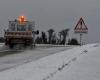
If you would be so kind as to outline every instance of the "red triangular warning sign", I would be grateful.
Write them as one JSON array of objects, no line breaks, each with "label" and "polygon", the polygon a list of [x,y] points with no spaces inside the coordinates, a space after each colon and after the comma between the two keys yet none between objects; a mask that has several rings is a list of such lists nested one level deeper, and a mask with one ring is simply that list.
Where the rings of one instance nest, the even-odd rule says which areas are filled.
[{"label": "red triangular warning sign", "polygon": [[78,33],[83,32],[87,32],[88,29],[83,19],[84,18],[80,18],[80,19],[75,27],[74,31],[75,29],[75,32],[80,32]]}]

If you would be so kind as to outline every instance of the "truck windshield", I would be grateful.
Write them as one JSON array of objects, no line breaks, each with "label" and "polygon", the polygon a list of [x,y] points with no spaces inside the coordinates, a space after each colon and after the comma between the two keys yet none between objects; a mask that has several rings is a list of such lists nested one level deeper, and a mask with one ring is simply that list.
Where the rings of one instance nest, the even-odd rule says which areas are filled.
[{"label": "truck windshield", "polygon": [[26,31],[26,26],[24,25],[18,25],[17,27],[17,31]]}]

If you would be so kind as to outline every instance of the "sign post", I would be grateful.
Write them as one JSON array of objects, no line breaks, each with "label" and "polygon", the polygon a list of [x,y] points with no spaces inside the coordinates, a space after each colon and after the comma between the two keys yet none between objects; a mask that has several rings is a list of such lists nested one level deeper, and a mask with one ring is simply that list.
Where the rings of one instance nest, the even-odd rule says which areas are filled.
[{"label": "sign post", "polygon": [[83,34],[84,34],[88,33],[88,29],[83,19],[84,18],[80,18],[77,24],[74,29],[74,33],[76,33],[80,34],[80,47],[82,44],[82,38]]}]

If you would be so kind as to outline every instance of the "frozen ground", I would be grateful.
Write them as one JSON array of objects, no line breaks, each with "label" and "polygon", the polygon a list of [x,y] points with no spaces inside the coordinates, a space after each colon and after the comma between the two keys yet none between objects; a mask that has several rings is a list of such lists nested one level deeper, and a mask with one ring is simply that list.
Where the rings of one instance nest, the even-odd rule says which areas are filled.
[{"label": "frozen ground", "polygon": [[0,73],[0,79],[3,80],[100,80],[100,45],[98,44],[90,44],[80,47],[78,47],[65,51],[60,52],[56,54],[51,55],[43,58],[36,61],[35,61],[21,65],[22,66],[15,67],[11,69],[1,72]]},{"label": "frozen ground", "polygon": [[52,78],[49,80],[100,80],[100,45],[98,44],[94,45],[90,45],[92,46],[89,48],[87,48],[80,53],[82,54],[80,54],[76,57],[74,58],[76,58],[73,62],[74,57],[72,60],[69,66],[64,68],[63,70],[59,72]]},{"label": "frozen ground", "polygon": [[1,51],[0,49],[0,71],[2,71],[15,67],[29,62],[38,60],[38,59],[51,55],[56,53],[59,52],[72,48],[73,47],[48,47],[42,46],[44,47],[40,46],[41,47],[38,46],[37,48],[33,49],[29,50],[31,49],[23,50],[19,51],[21,50],[15,51],[17,50],[11,50],[6,47],[2,44],[0,46]]}]

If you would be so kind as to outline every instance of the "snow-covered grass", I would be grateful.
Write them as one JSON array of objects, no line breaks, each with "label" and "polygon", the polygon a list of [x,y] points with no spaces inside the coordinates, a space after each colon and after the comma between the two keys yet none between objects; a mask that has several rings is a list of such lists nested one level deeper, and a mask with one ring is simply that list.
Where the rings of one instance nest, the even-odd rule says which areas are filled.
[{"label": "snow-covered grass", "polygon": [[73,45],[59,45],[47,44],[36,44],[37,47],[66,47],[75,46]]},{"label": "snow-covered grass", "polygon": [[[85,45],[81,47],[78,47],[65,51],[49,56],[46,57],[38,60],[34,62],[29,62],[31,63],[24,64],[18,67],[12,68],[14,69],[10,69],[6,71],[0,72],[0,80],[98,80],[100,79],[99,75],[100,73],[100,53],[99,55],[100,51],[99,52],[100,48],[99,44],[87,44],[89,45]],[[92,78],[93,76],[93,79]]]}]

